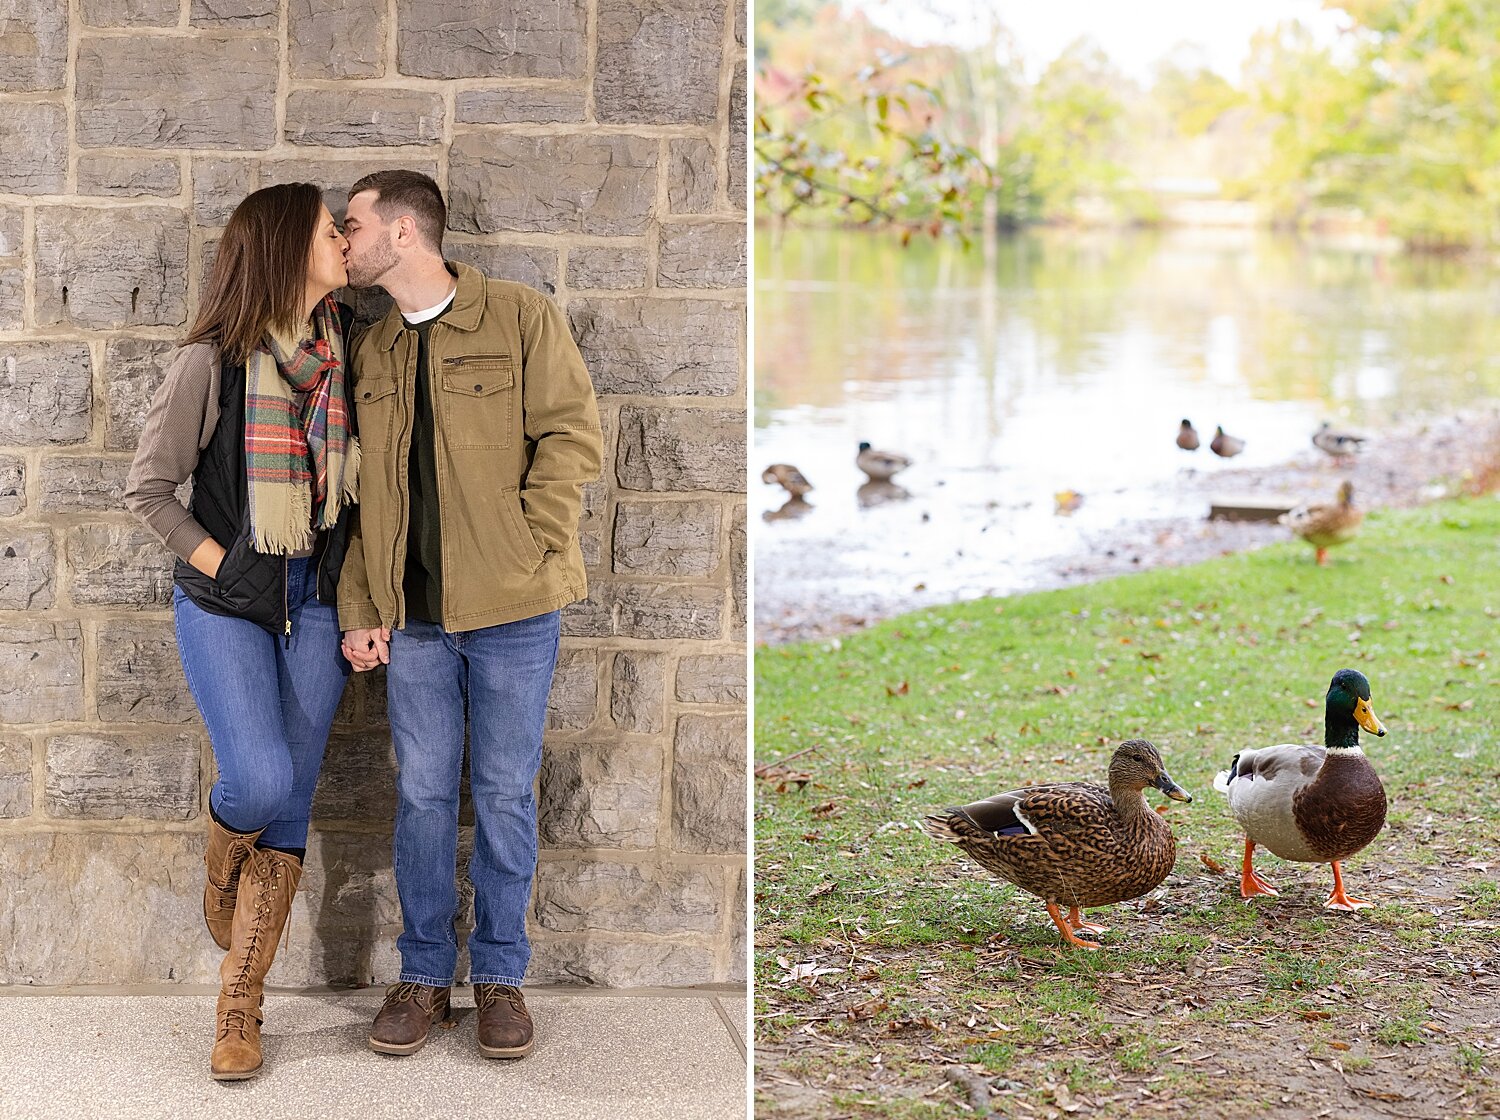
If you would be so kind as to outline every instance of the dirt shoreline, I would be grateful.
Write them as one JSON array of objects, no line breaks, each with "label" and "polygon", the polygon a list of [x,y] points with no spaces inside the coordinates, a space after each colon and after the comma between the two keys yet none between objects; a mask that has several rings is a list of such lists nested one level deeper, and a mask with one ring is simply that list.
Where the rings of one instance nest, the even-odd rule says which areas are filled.
[{"label": "dirt shoreline", "polygon": [[[1290,539],[1288,530],[1276,524],[1207,520],[1210,501],[1219,496],[1307,499],[1312,494],[1333,498],[1341,479],[1353,482],[1356,503],[1366,509],[1407,508],[1467,492],[1500,466],[1500,404],[1441,416],[1416,419],[1382,430],[1366,451],[1349,464],[1339,464],[1312,447],[1294,459],[1271,468],[1202,472],[1186,469],[1181,476],[1182,493],[1201,499],[1204,516],[1137,520],[1114,525],[1106,538],[1089,541],[1087,548],[1051,558],[1027,592],[1085,584],[1134,571],[1185,565]],[[758,567],[756,593],[756,645],[773,645],[846,634],[912,610],[936,604],[894,590],[879,603],[837,604],[825,600],[803,602],[761,592],[770,582]]]}]

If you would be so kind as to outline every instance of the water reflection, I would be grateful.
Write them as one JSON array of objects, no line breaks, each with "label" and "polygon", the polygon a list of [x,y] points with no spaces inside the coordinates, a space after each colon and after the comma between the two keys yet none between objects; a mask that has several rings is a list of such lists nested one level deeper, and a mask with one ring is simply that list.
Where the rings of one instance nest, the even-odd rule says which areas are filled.
[{"label": "water reflection", "polygon": [[[1264,467],[1316,453],[1308,440],[1324,419],[1378,436],[1382,426],[1416,414],[1445,413],[1500,392],[1500,330],[1495,273],[1448,259],[1393,257],[1323,248],[1296,239],[1243,231],[1041,234],[1006,241],[988,270],[978,250],[916,242],[905,252],[886,237],[855,233],[789,233],[778,252],[757,237],[756,466],[795,462],[817,486],[817,506],[785,513],[785,491],[767,486],[754,501],[781,521],[757,535],[757,570],[782,593],[838,603],[904,595],[919,583],[936,599],[1023,588],[1046,557],[1109,547],[1111,530],[1125,521],[1200,514],[1201,499],[1178,494],[1185,473]],[[859,441],[901,449],[916,461],[892,491],[868,491],[852,451]],[[1218,461],[1206,445],[1219,425],[1246,444],[1232,463]],[[1180,450],[1176,437],[1185,416],[1201,434],[1200,450]],[[1070,517],[1057,517],[1055,497],[1064,491],[1088,496]]]}]

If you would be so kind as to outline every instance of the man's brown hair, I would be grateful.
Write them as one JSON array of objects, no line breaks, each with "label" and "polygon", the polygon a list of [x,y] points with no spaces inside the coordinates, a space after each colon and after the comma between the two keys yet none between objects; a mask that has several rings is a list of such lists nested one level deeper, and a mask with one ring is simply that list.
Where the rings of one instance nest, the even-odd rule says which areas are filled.
[{"label": "man's brown hair", "polygon": [[349,190],[349,198],[365,191],[377,192],[374,208],[383,221],[390,222],[404,215],[412,217],[422,238],[435,250],[441,253],[446,222],[446,205],[436,182],[425,174],[408,170],[387,170],[373,173],[358,180]]},{"label": "man's brown hair", "polygon": [[303,312],[309,258],[322,207],[321,190],[309,182],[269,186],[248,195],[233,212],[218,244],[214,264],[194,322],[182,345],[203,342],[215,344],[232,363],[246,362],[267,331],[292,332]]}]

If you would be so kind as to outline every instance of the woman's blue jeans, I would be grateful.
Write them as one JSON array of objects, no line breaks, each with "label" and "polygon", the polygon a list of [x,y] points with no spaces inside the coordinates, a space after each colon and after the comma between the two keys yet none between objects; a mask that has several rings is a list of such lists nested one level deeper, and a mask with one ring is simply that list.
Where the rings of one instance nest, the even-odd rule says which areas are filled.
[{"label": "woman's blue jeans", "polygon": [[474,889],[475,927],[469,939],[471,983],[522,984],[530,955],[526,924],[538,847],[534,784],[540,764],[547,702],[559,649],[560,611],[467,632],[450,633],[433,624],[409,619],[405,629],[392,632],[387,680],[389,716],[399,768],[394,867],[405,927],[397,943],[402,959],[401,980],[442,987],[453,983],[457,962],[456,915],[458,904],[455,876],[466,711],[469,725],[470,780],[475,821],[475,843],[467,873]]},{"label": "woman's blue jeans", "polygon": [[350,668],[340,651],[341,636],[335,606],[316,600],[316,574],[310,558],[288,560],[287,599],[292,628],[289,646],[250,621],[204,612],[178,588],[173,593],[176,634],[186,679],[209,733],[219,775],[209,797],[214,811],[229,828],[246,833],[264,828],[259,845],[280,848],[305,848],[312,799],[328,735]]}]

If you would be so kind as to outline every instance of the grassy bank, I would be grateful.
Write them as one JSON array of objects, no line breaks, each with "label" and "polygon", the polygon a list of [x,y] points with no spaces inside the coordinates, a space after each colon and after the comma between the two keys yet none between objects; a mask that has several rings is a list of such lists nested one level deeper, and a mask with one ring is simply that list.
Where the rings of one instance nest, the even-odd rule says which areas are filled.
[{"label": "grassy bank", "polygon": [[[1436,1116],[1498,1114],[1500,867],[1500,701],[1493,661],[1500,656],[1500,501],[1487,497],[1371,516],[1362,535],[1320,570],[1300,543],[1085,587],[918,612],[843,639],[757,651],[756,830],[758,1100],[766,1115],[946,1117],[979,1105],[1007,1115]],[[1112,929],[1095,955],[1063,949],[1040,904],[921,834],[912,823],[925,811],[1035,782],[1101,778],[1112,747],[1130,737],[1150,738],[1195,803],[1168,812],[1179,841],[1177,869],[1154,896],[1093,913]],[[1240,838],[1211,779],[1241,747],[1322,739],[1322,696],[1334,671],[1347,665],[1365,672],[1389,736],[1366,744],[1391,800],[1387,831],[1345,867],[1349,892],[1380,904],[1355,916],[1324,911],[1330,871],[1263,856],[1258,865],[1283,896],[1242,903],[1236,889]]]}]

